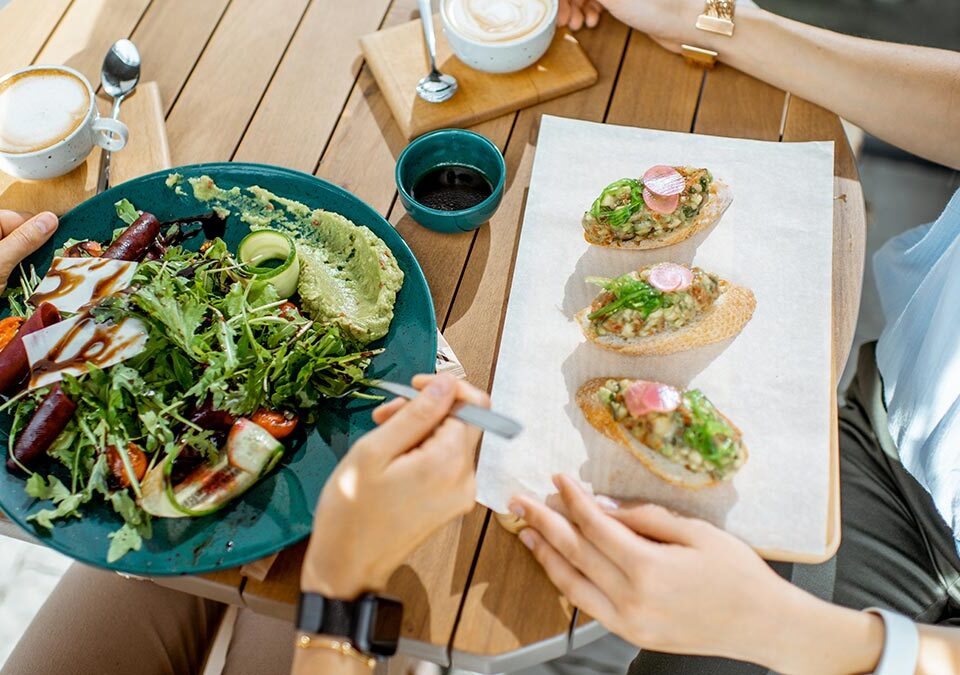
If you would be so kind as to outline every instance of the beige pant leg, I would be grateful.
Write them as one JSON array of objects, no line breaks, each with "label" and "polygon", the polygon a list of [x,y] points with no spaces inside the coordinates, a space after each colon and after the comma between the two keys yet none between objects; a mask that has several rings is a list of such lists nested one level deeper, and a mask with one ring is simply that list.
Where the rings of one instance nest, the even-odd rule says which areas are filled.
[{"label": "beige pant leg", "polygon": [[238,612],[222,675],[289,675],[292,665],[295,636],[295,629],[291,622],[258,614],[248,609],[243,609]]},{"label": "beige pant leg", "polygon": [[200,675],[209,645],[215,634],[224,610],[224,605],[164,588],[147,581],[124,579],[115,573],[74,564],[67,572],[35,618],[0,672],[3,675]]}]

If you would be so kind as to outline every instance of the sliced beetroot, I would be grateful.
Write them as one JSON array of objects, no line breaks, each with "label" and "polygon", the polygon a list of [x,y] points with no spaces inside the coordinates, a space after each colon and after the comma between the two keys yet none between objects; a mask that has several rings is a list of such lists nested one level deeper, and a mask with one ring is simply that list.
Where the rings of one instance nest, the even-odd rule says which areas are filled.
[{"label": "sliced beetroot", "polygon": [[660,263],[652,268],[649,274],[648,281],[653,287],[662,292],[676,292],[683,291],[690,287],[693,281],[693,273],[687,267],[673,263]]},{"label": "sliced beetroot", "polygon": [[670,413],[679,406],[681,401],[681,393],[676,388],[660,383],[638,380],[631,384],[624,394],[624,401],[630,414],[637,418],[652,412]]},{"label": "sliced beetroot", "polygon": [[642,179],[645,188],[649,189],[652,193],[661,197],[669,197],[682,194],[686,187],[686,182],[683,176],[673,167],[662,165],[657,165],[648,170],[644,175]]},{"label": "sliced beetroot", "polygon": [[653,211],[658,213],[667,214],[673,213],[679,205],[680,194],[664,197],[655,194],[645,187],[643,191],[643,199],[647,206]]}]

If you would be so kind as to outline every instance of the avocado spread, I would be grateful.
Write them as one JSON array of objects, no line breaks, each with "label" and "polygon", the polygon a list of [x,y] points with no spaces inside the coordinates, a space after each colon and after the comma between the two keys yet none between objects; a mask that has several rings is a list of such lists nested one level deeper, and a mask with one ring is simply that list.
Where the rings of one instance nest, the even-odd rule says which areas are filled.
[{"label": "avocado spread", "polygon": [[208,204],[224,216],[234,213],[253,230],[272,229],[286,232],[294,238],[301,266],[298,287],[302,309],[314,320],[338,325],[353,338],[363,343],[372,342],[386,335],[392,320],[396,296],[403,283],[403,274],[387,245],[369,229],[355,224],[339,214],[309,207],[301,203],[278,196],[258,186],[222,189],[208,176],[188,179],[196,199]]}]

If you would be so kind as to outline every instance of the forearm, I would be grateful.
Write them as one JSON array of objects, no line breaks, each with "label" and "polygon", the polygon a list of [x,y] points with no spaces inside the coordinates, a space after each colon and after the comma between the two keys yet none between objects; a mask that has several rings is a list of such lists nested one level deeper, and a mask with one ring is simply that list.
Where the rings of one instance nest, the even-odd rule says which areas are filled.
[{"label": "forearm", "polygon": [[920,641],[920,649],[918,663],[916,671],[917,675],[949,675],[960,672],[960,628],[920,625],[919,629]]},{"label": "forearm", "polygon": [[884,642],[884,628],[882,619],[878,616],[845,608],[825,602],[785,582],[776,592],[775,601],[764,602],[764,610],[750,617],[743,627],[744,645],[740,657],[789,675],[848,675],[873,672],[879,662]]},{"label": "forearm", "polygon": [[728,38],[697,30],[693,27],[702,8],[701,0],[681,0],[677,7],[681,14],[676,25],[689,27],[673,38],[681,42],[708,47],[718,51],[723,62],[830,110],[884,140],[921,156],[954,168],[960,168],[960,53],[936,49],[880,42],[839,34],[783,18],[758,8],[742,5],[737,11],[735,36]]}]

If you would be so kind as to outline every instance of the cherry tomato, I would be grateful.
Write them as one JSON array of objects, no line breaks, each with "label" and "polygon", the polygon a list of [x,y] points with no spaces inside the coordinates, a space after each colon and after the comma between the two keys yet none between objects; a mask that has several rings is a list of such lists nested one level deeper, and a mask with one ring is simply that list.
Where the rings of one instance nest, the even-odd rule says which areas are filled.
[{"label": "cherry tomato", "polygon": [[278,440],[282,440],[291,434],[295,429],[298,423],[298,418],[294,415],[289,417],[285,414],[281,412],[264,409],[260,409],[253,414],[250,418],[254,423],[260,426]]},{"label": "cherry tomato", "polygon": [[10,343],[20,328],[25,319],[18,317],[11,316],[0,321],[0,350]]},{"label": "cherry tomato", "polygon": [[297,318],[299,311],[298,307],[294,303],[287,301],[279,306],[280,313],[286,318],[291,319]]},{"label": "cherry tomato", "polygon": [[[107,450],[107,461],[111,476],[115,484],[122,488],[129,487],[131,481],[124,465],[123,459],[115,446],[109,446]],[[127,451],[129,456],[131,467],[138,481],[142,479],[146,472],[148,463],[146,455],[137,445],[131,442],[128,446]]]}]

